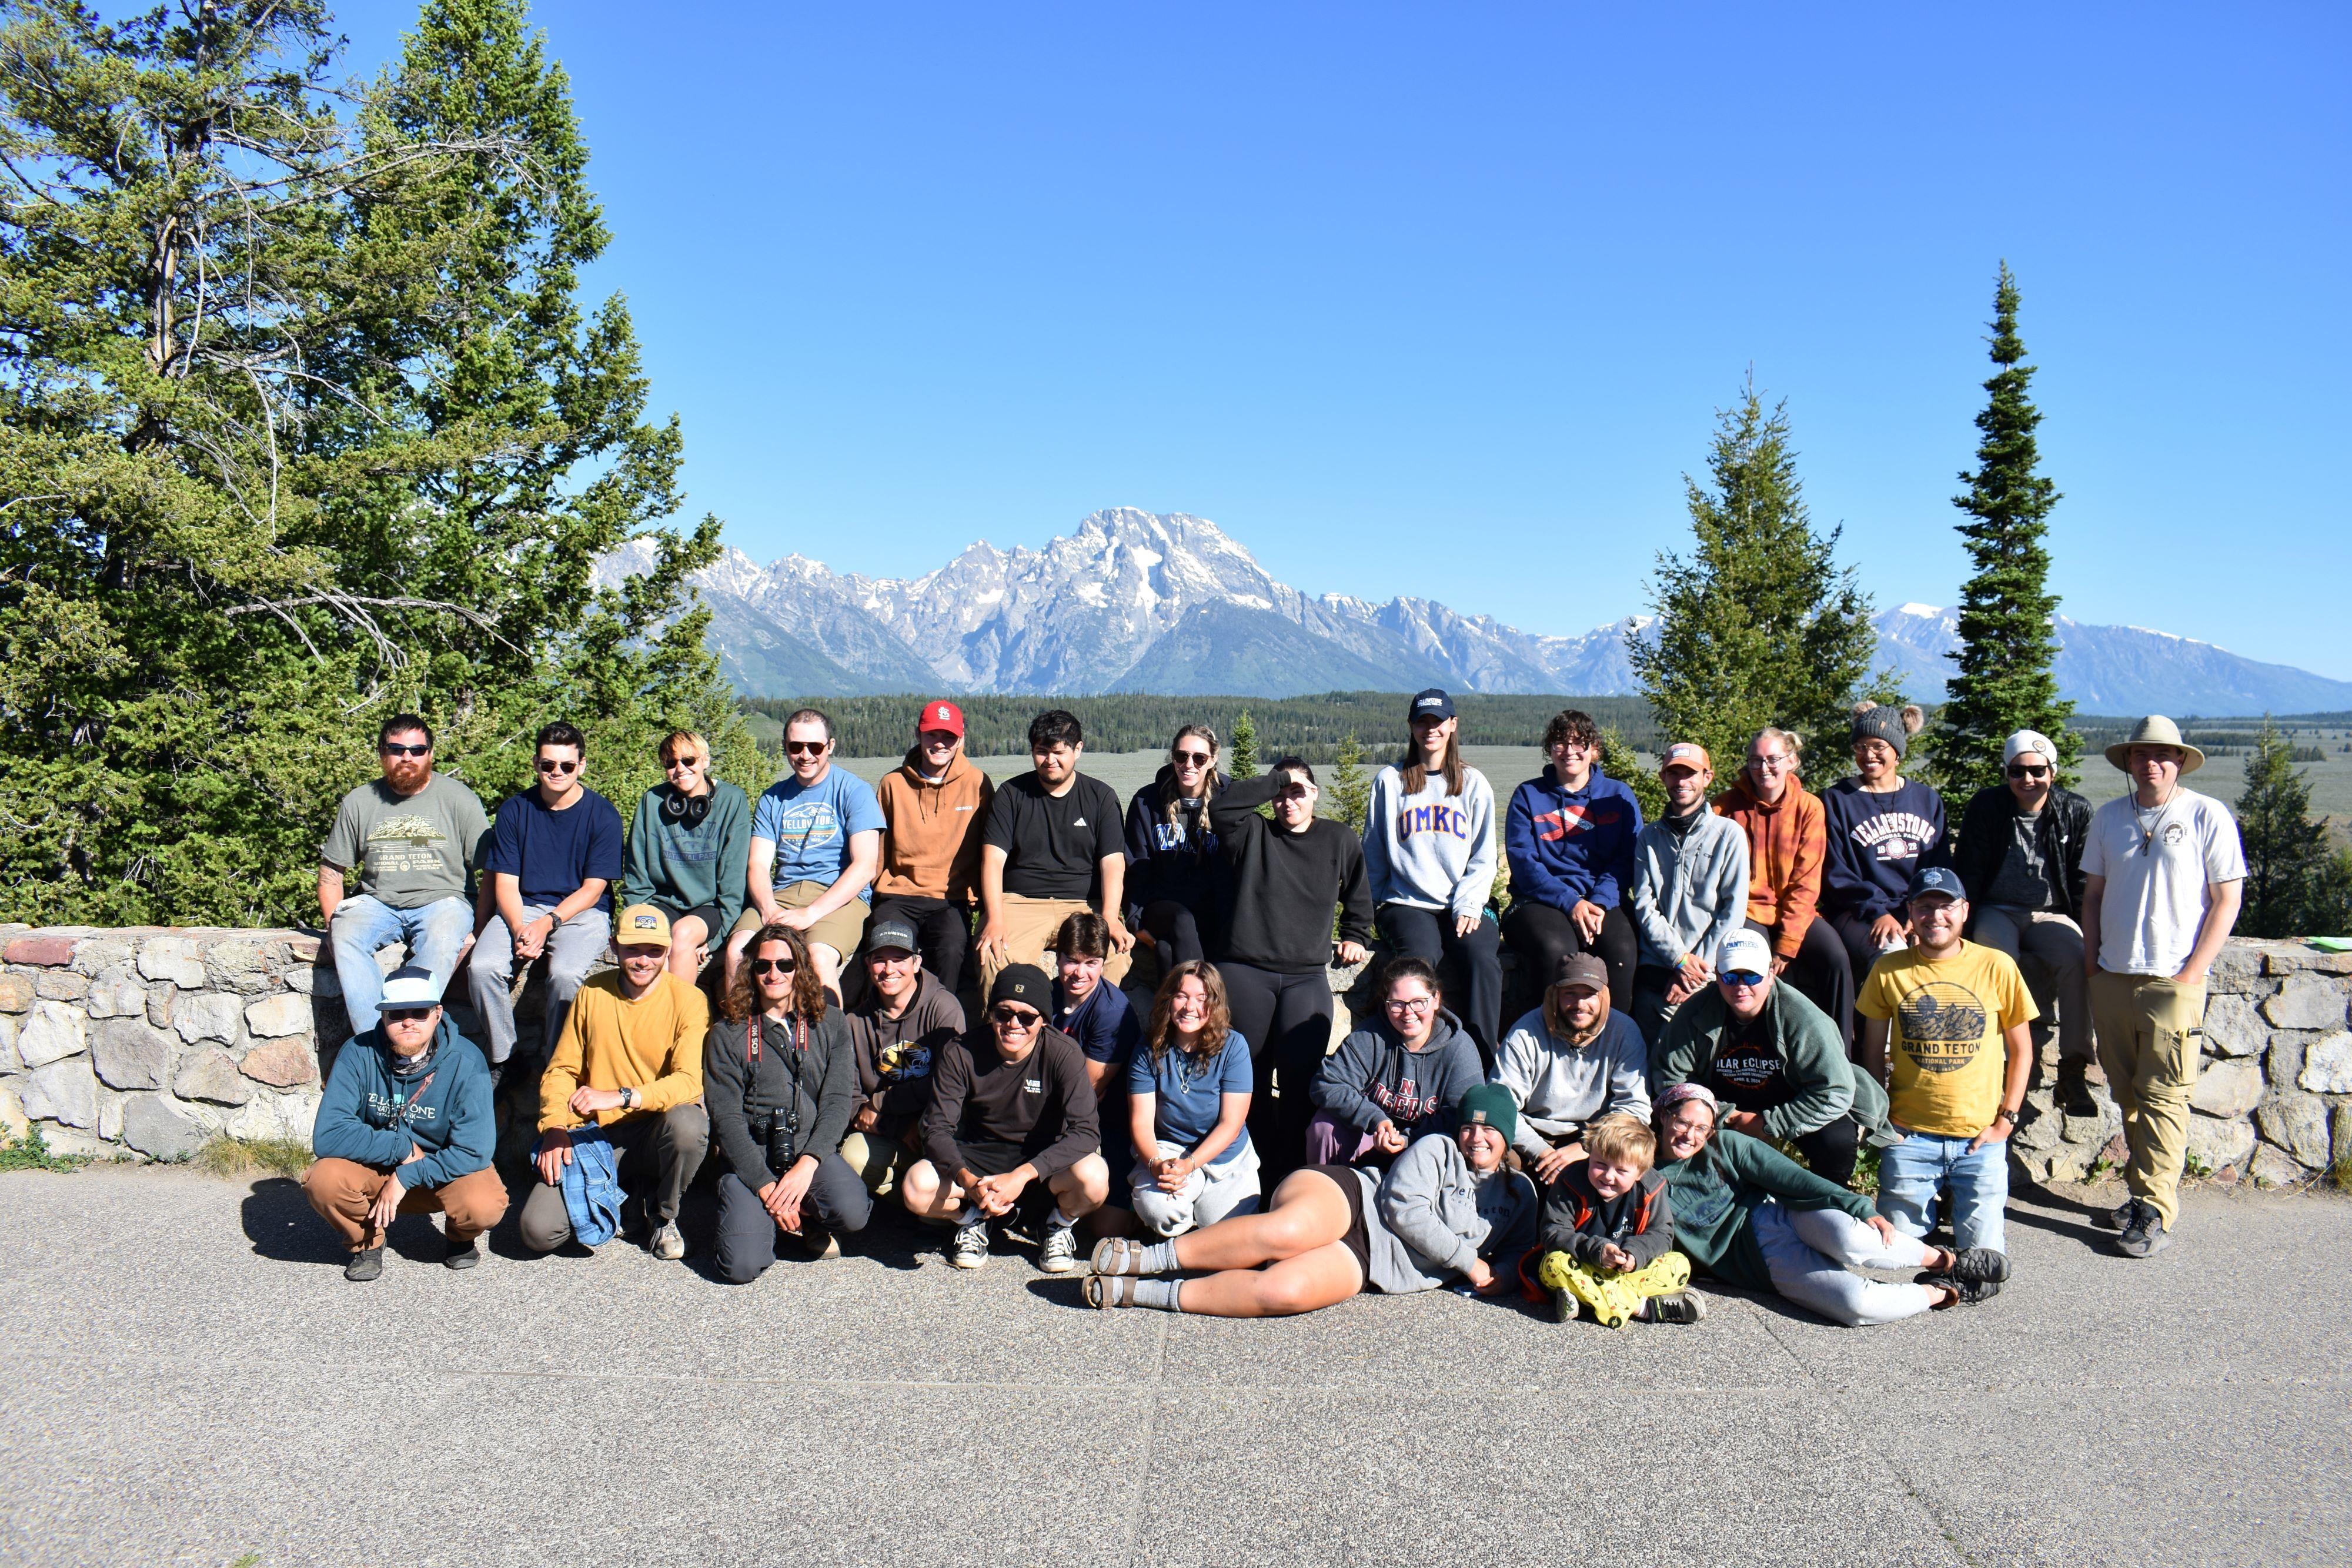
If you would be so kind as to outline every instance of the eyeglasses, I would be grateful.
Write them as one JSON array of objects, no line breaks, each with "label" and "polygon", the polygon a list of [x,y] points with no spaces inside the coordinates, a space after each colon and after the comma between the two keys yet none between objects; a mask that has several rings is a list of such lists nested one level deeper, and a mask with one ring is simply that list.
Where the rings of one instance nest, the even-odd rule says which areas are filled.
[{"label": "eyeglasses", "polygon": [[1739,988],[1751,988],[1761,985],[1765,977],[1760,972],[1741,970],[1726,971],[1721,977],[1724,984]]},{"label": "eyeglasses", "polygon": [[540,774],[548,775],[567,776],[578,771],[583,764],[577,760],[567,761],[557,759],[541,758],[535,764]]},{"label": "eyeglasses", "polygon": [[1427,1012],[1436,1006],[1435,999],[1428,997],[1415,998],[1391,998],[1384,1003],[1388,1010],[1402,1012]]},{"label": "eyeglasses", "polygon": [[415,744],[386,743],[380,746],[380,754],[386,757],[415,758],[428,756],[433,749],[431,744]]},{"label": "eyeglasses", "polygon": [[751,967],[754,974],[764,976],[772,974],[785,976],[792,976],[796,971],[796,962],[791,959],[773,960],[762,959],[752,959]]},{"label": "eyeglasses", "polygon": [[2034,767],[2021,765],[2011,765],[2007,770],[2007,776],[2011,779],[2040,779],[2050,776],[2052,769],[2047,767]]},{"label": "eyeglasses", "polygon": [[1182,766],[1205,767],[1213,760],[1213,753],[1182,751],[1172,753],[1171,758],[1176,764]]},{"label": "eyeglasses", "polygon": [[411,1024],[424,1022],[431,1017],[433,1009],[429,1008],[383,1009],[379,1015],[386,1022]]},{"label": "eyeglasses", "polygon": [[824,753],[829,742],[788,742],[784,746],[788,755],[814,757]]},{"label": "eyeglasses", "polygon": [[991,1010],[990,1016],[992,1021],[1001,1027],[1016,1031],[1028,1031],[1042,1022],[1043,1014],[1034,1010],[1006,1006],[1000,1006]]}]

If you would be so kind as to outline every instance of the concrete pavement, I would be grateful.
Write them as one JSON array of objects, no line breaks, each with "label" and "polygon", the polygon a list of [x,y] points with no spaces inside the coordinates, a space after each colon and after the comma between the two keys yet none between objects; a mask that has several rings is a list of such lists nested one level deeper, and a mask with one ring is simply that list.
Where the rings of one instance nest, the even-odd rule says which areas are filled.
[{"label": "concrete pavement", "polygon": [[1839,1330],[1767,1301],[1720,1293],[1698,1327],[1566,1328],[1496,1301],[1368,1296],[1301,1320],[1243,1323],[1078,1308],[1076,1288],[1004,1251],[974,1276],[947,1268],[932,1233],[888,1220],[826,1266],[787,1260],[741,1290],[615,1242],[595,1256],[520,1257],[508,1221],[482,1268],[451,1274],[428,1220],[402,1220],[383,1281],[347,1284],[334,1243],[289,1181],[226,1183],[181,1170],[0,1176],[0,1361],[11,1373],[0,1442],[0,1560],[11,1563],[1143,1563],[1512,1562],[1940,1564],[2342,1562],[2352,1553],[2352,1203],[2335,1197],[2193,1193],[2179,1243],[2143,1264],[2105,1256],[2074,1199],[2036,1196],[2011,1214],[2017,1279],[1996,1302],[1874,1330]]}]

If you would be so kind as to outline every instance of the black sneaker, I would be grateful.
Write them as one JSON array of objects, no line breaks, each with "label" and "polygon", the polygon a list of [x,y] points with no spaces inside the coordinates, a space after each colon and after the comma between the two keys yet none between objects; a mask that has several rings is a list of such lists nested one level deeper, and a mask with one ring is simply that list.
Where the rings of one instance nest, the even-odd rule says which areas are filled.
[{"label": "black sneaker", "polygon": [[1648,1304],[1650,1320],[1664,1323],[1690,1324],[1699,1322],[1706,1313],[1705,1299],[1697,1293],[1685,1291],[1650,1299]]},{"label": "black sneaker", "polygon": [[2147,1258],[2167,1247],[2170,1239],[2160,1216],[2152,1205],[2140,1201],[2133,1222],[2124,1228],[2117,1244],[2120,1251],[2126,1257]]},{"label": "black sneaker", "polygon": [[2056,1097],[2064,1114],[2074,1117],[2090,1117],[2098,1114],[2098,1108],[2091,1093],[2086,1076],[2088,1063],[2078,1060],[2061,1062],[2056,1087]]},{"label": "black sneaker", "polygon": [[2137,1216],[2141,1202],[2134,1197],[2111,1210],[2095,1211],[2092,1217],[2094,1223],[2103,1228],[2120,1232],[2128,1228]]},{"label": "black sneaker", "polygon": [[1955,1293],[1956,1301],[1946,1305],[1978,1305],[2000,1294],[2001,1287],[1998,1281],[1967,1279],[1948,1272],[1919,1275],[1914,1282],[1934,1289],[1939,1288],[1951,1290]]},{"label": "black sneaker", "polygon": [[1951,1279],[1964,1282],[1988,1282],[1997,1285],[2010,1279],[2011,1269],[2010,1260],[2004,1253],[1989,1248],[1974,1248],[1956,1253],[1955,1261],[1947,1272]]},{"label": "black sneaker", "polygon": [[343,1272],[347,1281],[363,1282],[375,1281],[381,1276],[383,1267],[383,1247],[379,1246],[354,1252],[351,1257]]},{"label": "black sneaker", "polygon": [[461,1248],[452,1243],[444,1260],[446,1268],[455,1270],[473,1268],[482,1260],[478,1236],[470,1239]]}]

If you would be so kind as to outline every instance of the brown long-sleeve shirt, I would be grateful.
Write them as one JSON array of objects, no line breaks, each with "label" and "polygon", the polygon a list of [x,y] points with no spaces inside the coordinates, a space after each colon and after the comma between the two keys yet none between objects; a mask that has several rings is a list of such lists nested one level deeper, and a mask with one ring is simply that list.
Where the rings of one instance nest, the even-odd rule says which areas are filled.
[{"label": "brown long-sleeve shirt", "polygon": [[1750,866],[1748,919],[1772,929],[1773,951],[1783,958],[1795,956],[1816,914],[1826,866],[1827,839],[1823,804],[1791,776],[1777,801],[1768,804],[1757,799],[1744,772],[1712,803],[1715,811],[1739,823],[1748,837]]}]

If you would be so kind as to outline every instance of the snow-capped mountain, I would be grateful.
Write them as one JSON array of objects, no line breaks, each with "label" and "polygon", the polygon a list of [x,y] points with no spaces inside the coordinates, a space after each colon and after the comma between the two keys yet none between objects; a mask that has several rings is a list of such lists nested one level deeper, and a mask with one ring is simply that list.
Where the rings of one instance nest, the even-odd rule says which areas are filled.
[{"label": "snow-capped mountain", "polygon": [[[1276,695],[1342,689],[1412,690],[1435,684],[1464,691],[1613,695],[1635,690],[1627,645],[1648,632],[1652,617],[1633,615],[1575,637],[1534,634],[1423,598],[1402,597],[1379,604],[1340,595],[1312,597],[1273,579],[1245,549],[1202,517],[1118,508],[1096,513],[1039,550],[975,543],[940,569],[908,580],[838,573],[794,553],[763,568],[734,548],[692,580],[713,615],[709,640],[738,689],[753,695],[822,695],[934,690],[1081,694],[1111,690]],[[2062,618],[2061,688],[2087,712],[2260,713],[2352,707],[2352,684],[2241,658],[2210,644],[2138,628],[2084,625]],[[1954,613],[1916,602],[1879,613],[1880,663],[1899,668],[1915,695],[1939,695],[1957,638]],[[640,540],[599,562],[603,581],[646,570],[652,547]]]}]

